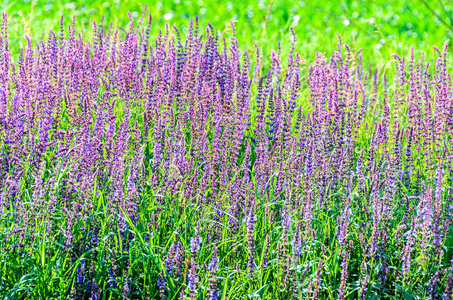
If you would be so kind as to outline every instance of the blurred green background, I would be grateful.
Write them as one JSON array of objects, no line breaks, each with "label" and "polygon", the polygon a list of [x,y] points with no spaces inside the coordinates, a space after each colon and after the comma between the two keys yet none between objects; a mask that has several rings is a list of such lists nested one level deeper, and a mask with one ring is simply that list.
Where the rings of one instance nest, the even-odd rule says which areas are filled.
[{"label": "blurred green background", "polygon": [[[290,40],[289,27],[293,26],[298,36],[298,48],[303,57],[311,61],[317,51],[330,53],[338,43],[336,33],[340,34],[345,42],[351,45],[354,37],[358,48],[363,48],[364,59],[371,59],[375,61],[390,60],[392,53],[407,55],[412,45],[416,50],[426,52],[429,58],[432,54],[432,46],[450,42],[453,32],[453,6],[451,1],[428,0],[322,1],[264,0],[245,0],[233,1],[199,0],[144,1],[137,0],[81,1],[27,0],[11,1],[6,0],[0,6],[2,10],[10,15],[10,34],[12,47],[16,52],[24,43],[24,34],[29,34],[34,38],[40,38],[49,29],[58,30],[59,17],[63,14],[69,24],[72,15],[77,15],[77,27],[89,29],[91,19],[99,22],[104,15],[106,28],[111,21],[122,27],[128,22],[127,12],[131,12],[137,22],[143,14],[145,2],[149,2],[147,12],[153,16],[153,27],[152,35],[157,35],[159,27],[163,29],[166,23],[178,26],[184,33],[191,19],[197,14],[203,27],[210,21],[218,31],[225,31],[230,20],[237,20],[236,26],[242,49],[251,49],[254,40],[268,57],[270,49],[276,49],[278,40],[282,41],[282,47],[287,47]],[[268,10],[269,14],[265,23]]]}]

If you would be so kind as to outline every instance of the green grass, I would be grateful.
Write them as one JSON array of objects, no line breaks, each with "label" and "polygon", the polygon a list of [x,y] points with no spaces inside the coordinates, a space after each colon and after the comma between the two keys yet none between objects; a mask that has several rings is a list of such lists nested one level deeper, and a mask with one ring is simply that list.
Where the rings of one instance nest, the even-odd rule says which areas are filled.
[{"label": "green grass", "polygon": [[[230,31],[228,24],[230,20],[237,21],[239,43],[251,47],[254,40],[267,57],[271,49],[275,48],[278,40],[283,41],[289,39],[289,27],[293,25],[300,41],[300,53],[307,58],[313,57],[317,51],[327,51],[337,44],[336,32],[351,46],[354,37],[358,48],[364,48],[364,58],[367,62],[371,58],[377,62],[390,60],[392,52],[405,56],[413,44],[418,51],[425,51],[429,55],[434,44],[440,46],[445,42],[450,40],[453,32],[432,13],[421,0],[392,0],[326,1],[317,3],[315,1],[279,0],[272,1],[263,0],[218,1],[210,0],[176,0],[172,1],[152,1],[147,10],[153,17],[153,35],[157,34],[157,30],[165,27],[165,23],[176,26],[185,30],[189,24],[188,20],[198,15],[203,27],[210,21],[216,29]],[[11,1],[7,0],[0,5],[1,10],[10,13],[10,31],[12,46],[17,50],[25,45],[24,34],[30,34],[35,38],[40,38],[42,33],[49,29],[58,30],[59,16],[64,15],[67,19],[76,14],[78,29],[89,27],[92,20],[99,22],[104,15],[106,24],[116,21],[119,26],[125,26],[128,21],[126,12],[131,12],[136,20],[142,16],[144,1],[117,0],[111,1],[42,1]],[[451,27],[453,7],[444,2],[432,0],[427,2],[439,17]],[[28,25],[25,29],[22,15]],[[270,6],[267,22],[264,21]],[[380,27],[378,32],[374,22]]]}]

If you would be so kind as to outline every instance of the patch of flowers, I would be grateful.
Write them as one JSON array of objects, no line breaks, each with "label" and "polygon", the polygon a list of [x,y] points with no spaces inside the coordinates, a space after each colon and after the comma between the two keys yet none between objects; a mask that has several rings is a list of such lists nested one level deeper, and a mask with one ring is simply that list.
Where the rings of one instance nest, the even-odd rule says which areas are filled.
[{"label": "patch of flowers", "polygon": [[453,283],[452,248],[452,217],[453,103],[451,74],[447,71],[447,48],[435,49],[437,59],[433,64],[411,52],[406,59],[395,54],[394,69],[367,68],[360,51],[340,42],[329,56],[318,54],[310,64],[297,53],[297,38],[293,29],[288,53],[283,55],[280,47],[265,59],[257,47],[248,53],[239,46],[234,25],[229,41],[210,25],[201,30],[195,18],[184,35],[169,26],[151,38],[151,20],[135,24],[131,15],[128,29],[93,23],[91,32],[75,32],[75,19],[56,33],[50,32],[39,42],[26,37],[26,47],[14,56],[9,48],[7,17],[4,13],[0,38],[0,297],[23,299],[60,297],[74,299],[243,299],[257,296],[266,299],[423,299],[451,299]]}]

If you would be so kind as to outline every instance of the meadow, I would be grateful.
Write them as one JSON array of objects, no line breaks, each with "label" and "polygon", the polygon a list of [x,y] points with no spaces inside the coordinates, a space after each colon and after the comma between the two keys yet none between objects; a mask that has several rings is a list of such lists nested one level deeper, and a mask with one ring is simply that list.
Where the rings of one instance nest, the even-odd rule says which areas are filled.
[{"label": "meadow", "polygon": [[452,167],[453,161],[453,105],[450,66],[451,7],[441,1],[350,1],[315,4],[288,1],[221,3],[183,0],[142,6],[137,2],[2,2],[0,44],[0,299],[453,299]]}]

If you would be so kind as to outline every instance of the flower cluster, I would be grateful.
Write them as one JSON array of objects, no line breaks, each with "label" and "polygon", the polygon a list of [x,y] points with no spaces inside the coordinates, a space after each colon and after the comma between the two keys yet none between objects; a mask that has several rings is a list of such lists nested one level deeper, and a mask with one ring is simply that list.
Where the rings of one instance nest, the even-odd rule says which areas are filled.
[{"label": "flower cluster", "polygon": [[63,294],[74,299],[134,298],[229,299],[253,297],[267,293],[274,299],[305,298],[403,298],[411,293],[452,298],[451,197],[453,154],[453,87],[447,60],[447,47],[435,50],[436,61],[430,64],[422,54],[418,59],[412,50],[407,59],[396,55],[394,68],[365,67],[360,51],[341,42],[330,56],[319,53],[309,65],[297,51],[297,35],[292,27],[290,49],[280,47],[266,58],[258,47],[249,52],[240,48],[234,23],[229,41],[209,24],[201,31],[196,17],[184,32],[168,27],[151,38],[151,21],[135,23],[131,14],[127,29],[92,22],[90,32],[75,32],[75,16],[66,26],[62,17],[59,33],[50,32],[39,42],[25,36],[25,46],[16,57],[9,48],[7,14],[3,14],[0,36],[0,225],[1,271],[0,296],[52,298]]}]

